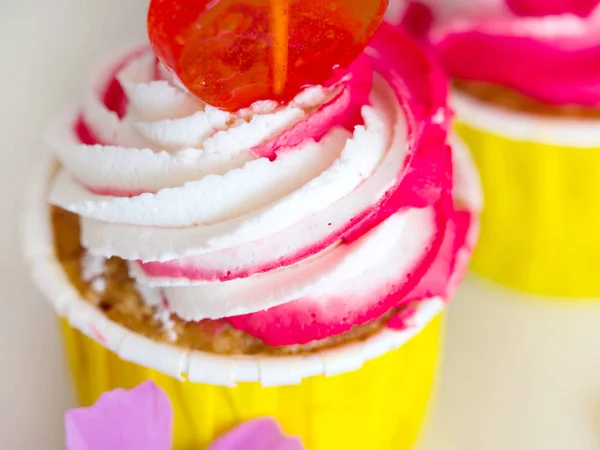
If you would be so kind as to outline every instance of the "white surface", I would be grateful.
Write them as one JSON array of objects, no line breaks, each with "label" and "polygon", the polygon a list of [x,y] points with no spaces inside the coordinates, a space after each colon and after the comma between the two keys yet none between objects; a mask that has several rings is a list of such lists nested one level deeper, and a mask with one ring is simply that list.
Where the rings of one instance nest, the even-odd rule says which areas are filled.
[{"label": "white surface", "polygon": [[[3,360],[0,381],[0,433],[3,448],[57,450],[62,448],[62,414],[72,399],[53,314],[28,279],[17,241],[17,218],[27,170],[41,148],[41,127],[60,106],[68,104],[82,91],[84,77],[93,60],[114,45],[143,35],[145,0],[0,0],[0,52],[3,68],[0,78],[0,134],[3,146],[0,168],[0,201],[4,209],[0,241],[1,248],[0,271],[4,312],[0,317],[0,354]],[[462,290],[449,314],[447,351],[440,389],[430,428],[420,450],[598,450],[600,444],[600,304],[544,304],[501,289],[479,280],[471,279]]]},{"label": "white surface", "polygon": [[463,286],[449,313],[445,359],[438,396],[429,431],[424,438],[422,450],[596,450],[600,448],[600,319],[600,303],[541,302],[537,297],[516,294],[472,275]]}]

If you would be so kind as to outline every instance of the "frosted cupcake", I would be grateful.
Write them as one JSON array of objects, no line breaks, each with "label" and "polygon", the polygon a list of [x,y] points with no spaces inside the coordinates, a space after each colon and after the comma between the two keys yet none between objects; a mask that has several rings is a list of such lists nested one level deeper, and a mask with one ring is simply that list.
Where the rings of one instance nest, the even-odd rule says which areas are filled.
[{"label": "frosted cupcake", "polygon": [[26,217],[25,240],[35,279],[61,317],[71,367],[82,404],[91,405],[104,392],[118,387],[131,388],[150,378],[169,395],[175,414],[175,449],[202,448],[222,432],[249,418],[273,416],[287,433],[300,436],[309,450],[340,448],[411,449],[420,427],[432,386],[440,342],[440,312],[461,279],[477,234],[480,191],[474,167],[460,145],[449,147],[445,80],[434,64],[408,36],[385,25],[347,68],[337,68],[328,83],[304,87],[289,101],[259,101],[239,110],[219,109],[200,100],[144,46],[119,53],[96,70],[81,108],[60,118],[47,133],[52,152],[38,174]]},{"label": "frosted cupcake", "polygon": [[600,226],[600,218],[595,207],[600,198],[598,179],[600,172],[600,16],[598,1],[574,1],[492,0],[467,9],[457,4],[452,12],[444,2],[428,1],[434,20],[429,36],[443,64],[455,80],[453,105],[457,113],[458,131],[471,149],[482,177],[486,202],[482,220],[482,236],[473,260],[473,268],[487,277],[515,288],[544,295],[574,297],[600,297],[600,262],[597,257],[600,247],[597,230]]}]

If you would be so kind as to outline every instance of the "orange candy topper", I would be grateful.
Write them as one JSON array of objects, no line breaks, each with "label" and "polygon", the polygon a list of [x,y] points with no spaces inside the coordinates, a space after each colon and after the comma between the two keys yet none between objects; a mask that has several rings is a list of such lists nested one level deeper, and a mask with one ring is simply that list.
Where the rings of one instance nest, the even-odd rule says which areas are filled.
[{"label": "orange candy topper", "polygon": [[329,80],[336,68],[349,66],[369,42],[382,20],[389,0],[152,0],[148,17],[148,30],[151,43],[158,58],[175,73],[189,90],[208,104],[231,112],[246,107],[259,100],[273,99],[284,102],[292,99],[304,86],[322,84]]}]

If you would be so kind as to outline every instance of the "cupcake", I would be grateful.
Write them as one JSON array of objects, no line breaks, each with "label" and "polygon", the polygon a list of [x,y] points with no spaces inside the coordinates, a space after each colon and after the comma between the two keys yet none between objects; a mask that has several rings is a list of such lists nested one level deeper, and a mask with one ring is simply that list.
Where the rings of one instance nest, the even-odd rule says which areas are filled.
[{"label": "cupcake", "polygon": [[[228,17],[245,27],[236,39],[219,29],[220,4],[202,13],[199,20],[215,20],[218,35],[228,41],[209,44],[223,55],[189,67],[168,57],[163,37],[185,42],[164,17],[199,16],[180,8],[166,14],[153,9],[178,3],[154,1],[150,6],[149,27],[152,43],[115,53],[95,69],[81,106],[58,117],[46,133],[49,149],[34,179],[24,226],[24,242],[35,280],[60,317],[70,365],[81,405],[91,405],[105,392],[117,388],[129,389],[149,379],[167,393],[174,409],[174,449],[203,448],[227,430],[249,419],[268,416],[278,421],[286,434],[299,436],[309,450],[340,448],[411,449],[420,428],[433,384],[440,346],[441,311],[462,277],[477,235],[481,193],[475,168],[459,141],[449,139],[446,78],[415,41],[403,32],[384,24],[375,32],[384,10],[372,17],[372,32],[359,49],[333,45],[334,54],[347,56],[339,65],[320,42],[315,58],[330,58],[331,74],[302,66],[314,61],[290,50],[286,84],[298,88],[279,90],[259,77],[278,72],[236,68],[237,90],[204,69],[214,63],[214,71],[248,62],[233,49],[245,52],[260,38],[245,16],[261,13],[258,3]],[[293,8],[289,17],[289,47],[295,49],[299,21]],[[302,71],[315,79],[310,85],[295,74]],[[213,83],[195,83],[202,75],[213,76]],[[236,44],[251,35],[243,48]]]},{"label": "cupcake", "polygon": [[482,275],[516,289],[549,296],[586,298],[600,296],[599,262],[600,240],[597,235],[600,219],[595,207],[600,198],[597,179],[600,173],[600,11],[597,1],[492,0],[466,8],[458,4],[451,10],[445,2],[427,1],[431,14],[412,15],[411,29],[423,30],[423,22],[433,21],[427,36],[445,67],[454,80],[453,103],[457,116],[457,131],[470,147],[481,174],[486,202],[482,218],[482,235],[473,259],[473,268]]}]

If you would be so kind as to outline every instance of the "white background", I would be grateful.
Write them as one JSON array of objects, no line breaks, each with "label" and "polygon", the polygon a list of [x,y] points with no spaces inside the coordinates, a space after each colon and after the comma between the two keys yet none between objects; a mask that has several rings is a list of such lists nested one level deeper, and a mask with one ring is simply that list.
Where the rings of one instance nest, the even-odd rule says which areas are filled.
[{"label": "white background", "polygon": [[[145,0],[0,0],[0,186],[0,200],[3,210],[0,222],[0,283],[2,307],[0,317],[0,448],[15,449],[57,450],[63,448],[62,416],[72,399],[55,321],[51,311],[29,282],[18,244],[18,219],[28,169],[43,149],[41,133],[44,124],[60,107],[70,105],[82,91],[87,71],[95,59],[113,46],[144,37]],[[445,359],[437,401],[420,450],[600,450],[600,303],[546,302],[512,293],[472,277],[463,288],[449,313]]]}]

